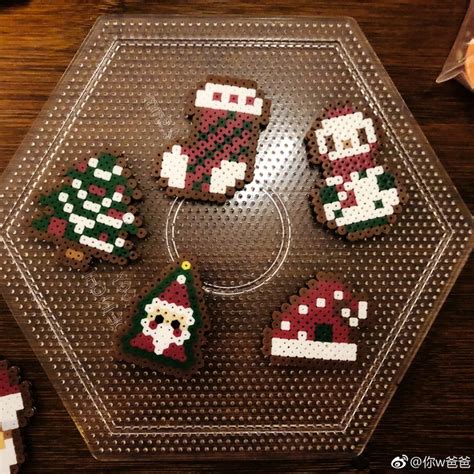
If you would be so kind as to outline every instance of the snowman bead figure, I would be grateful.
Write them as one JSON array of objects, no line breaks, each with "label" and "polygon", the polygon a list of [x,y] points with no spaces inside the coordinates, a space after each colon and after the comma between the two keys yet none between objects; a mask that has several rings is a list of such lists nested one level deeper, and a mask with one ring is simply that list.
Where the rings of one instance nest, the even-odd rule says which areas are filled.
[{"label": "snowman bead figure", "polygon": [[322,118],[316,121],[306,136],[309,161],[323,166],[324,180],[318,182],[310,194],[311,203],[317,216],[317,220],[342,235],[346,235],[349,240],[356,240],[388,232],[396,219],[396,214],[401,211],[401,205],[406,199],[405,193],[400,187],[394,174],[384,166],[378,164],[376,160],[378,141],[373,119],[365,116],[348,104],[328,109]]}]

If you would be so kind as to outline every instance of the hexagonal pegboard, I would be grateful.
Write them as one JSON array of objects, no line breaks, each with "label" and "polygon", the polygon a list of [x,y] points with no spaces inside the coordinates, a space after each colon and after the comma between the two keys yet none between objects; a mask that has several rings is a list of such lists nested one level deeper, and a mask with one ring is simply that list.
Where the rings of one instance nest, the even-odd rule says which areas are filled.
[{"label": "hexagonal pegboard", "polygon": [[[261,457],[352,455],[361,452],[466,259],[471,245],[471,216],[354,20],[343,18],[269,20],[135,17],[101,17],[90,33],[5,172],[0,198],[1,274],[4,293],[14,315],[95,457],[104,458],[144,456]],[[54,261],[51,245],[24,236],[27,219],[35,207],[32,194],[47,187],[62,166],[108,146],[124,151],[146,197],[141,211],[151,235],[141,244],[143,259],[124,269],[99,262],[85,275],[62,267]],[[150,175],[156,156],[167,143],[187,133],[190,125],[183,116],[184,96],[210,73],[256,80],[273,104],[270,124],[260,137],[254,180],[223,206],[167,198]],[[346,99],[379,119],[384,140],[379,159],[399,172],[411,197],[390,234],[353,244],[316,224],[306,197],[319,173],[308,165],[303,144],[305,132],[327,103]],[[184,248],[192,248],[200,261],[212,326],[205,351],[205,367],[187,381],[113,361],[111,337],[133,294]],[[271,321],[271,314],[318,270],[340,272],[371,299],[370,325],[362,334],[365,358],[353,367],[286,368],[271,366],[261,352],[262,331]]]}]

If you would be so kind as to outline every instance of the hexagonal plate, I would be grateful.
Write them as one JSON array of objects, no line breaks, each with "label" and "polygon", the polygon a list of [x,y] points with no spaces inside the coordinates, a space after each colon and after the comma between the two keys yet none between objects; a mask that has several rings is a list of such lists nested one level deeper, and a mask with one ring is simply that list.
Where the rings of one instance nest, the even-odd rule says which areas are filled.
[{"label": "hexagonal plate", "polygon": [[[95,25],[6,171],[0,200],[3,243],[1,269],[5,294],[14,314],[95,457],[104,459],[150,455],[187,456],[264,456],[353,454],[361,452],[467,257],[470,248],[471,216],[354,20],[343,18],[270,20],[133,17],[103,17]],[[151,235],[142,245],[144,259],[123,270],[102,262],[85,275],[55,265],[51,246],[25,237],[25,221],[35,206],[31,194],[46,187],[61,165],[83,158],[107,145],[125,151],[147,197],[142,209]],[[255,79],[273,102],[272,118],[260,141],[254,181],[223,206],[168,199],[157,187],[150,173],[155,157],[169,141],[187,133],[189,126],[183,115],[183,97],[210,73]],[[352,244],[315,223],[306,197],[318,174],[307,162],[302,141],[307,128],[327,103],[343,98],[368,109],[379,118],[385,138],[380,160],[399,170],[411,198],[390,235]],[[111,355],[111,336],[133,293],[183,247],[192,248],[200,259],[212,324],[203,370],[185,382],[114,361]],[[271,322],[271,314],[317,270],[341,272],[360,290],[369,294],[372,305],[369,328],[362,334],[368,357],[354,368],[309,369],[272,367],[261,353],[262,329]]]}]

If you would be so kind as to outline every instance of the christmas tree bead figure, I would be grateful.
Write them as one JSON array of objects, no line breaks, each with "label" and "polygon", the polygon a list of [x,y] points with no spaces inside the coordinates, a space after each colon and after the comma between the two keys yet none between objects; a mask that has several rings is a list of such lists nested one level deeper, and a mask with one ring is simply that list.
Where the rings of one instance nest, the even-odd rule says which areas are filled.
[{"label": "christmas tree bead figure", "polygon": [[396,219],[396,214],[401,212],[401,204],[406,202],[406,195],[394,173],[384,166],[378,164],[376,158],[379,142],[374,125],[374,121],[348,104],[326,109],[324,116],[315,122],[306,136],[308,156],[311,163],[322,165],[324,180],[318,181],[309,196],[318,221],[325,224],[350,240],[357,240],[388,232]]},{"label": "christmas tree bead figure", "polygon": [[264,98],[264,94],[258,90],[256,82],[225,77],[211,77],[199,86],[187,109],[187,116],[193,121],[193,132],[187,139],[171,144],[158,159],[155,172],[161,187],[165,188],[168,195],[211,201],[225,202],[228,197],[232,197],[237,189],[242,189],[245,183],[251,182],[253,178],[258,139],[261,129],[268,125],[270,110],[270,101]]},{"label": "christmas tree bead figure", "polygon": [[336,275],[329,273],[319,272],[316,280],[311,280],[300,290],[298,295],[290,296],[290,304],[286,303],[282,306],[281,311],[274,312],[272,328],[264,329],[264,353],[271,357],[272,363],[282,365],[310,365],[316,362],[324,361],[343,362],[355,362],[358,356],[357,330],[368,318],[368,304],[365,298],[354,293],[349,285]]},{"label": "christmas tree bead figure", "polygon": [[65,261],[71,266],[82,270],[87,268],[92,257],[117,263],[122,265],[137,258],[138,254],[129,238],[130,234],[141,238],[147,235],[136,207],[131,202],[142,198],[142,193],[137,187],[137,181],[131,178],[131,171],[127,168],[123,157],[105,151],[77,164],[67,171],[65,179],[50,193],[39,195],[39,204],[45,208],[45,213],[33,219],[31,226],[33,234],[41,239],[56,243],[58,259]]},{"label": "christmas tree bead figure", "polygon": [[0,360],[0,473],[18,473],[19,465],[24,462],[25,456],[24,449],[21,437],[20,428],[26,425],[27,419],[33,415],[33,411],[30,390],[30,384],[25,381],[21,382],[18,374],[19,372],[16,367],[11,367],[7,360]]},{"label": "christmas tree bead figure", "polygon": [[192,259],[184,259],[164,269],[158,282],[141,296],[134,307],[131,317],[119,328],[117,340],[117,358],[145,367],[154,368],[162,372],[185,377],[190,375],[202,366],[201,347],[205,340],[204,333],[208,328],[208,324],[199,275],[195,263]]}]

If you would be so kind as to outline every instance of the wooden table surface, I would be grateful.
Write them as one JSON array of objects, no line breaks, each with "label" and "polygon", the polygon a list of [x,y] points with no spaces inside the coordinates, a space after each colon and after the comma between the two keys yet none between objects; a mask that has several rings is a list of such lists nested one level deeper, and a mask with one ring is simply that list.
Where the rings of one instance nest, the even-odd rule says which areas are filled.
[{"label": "wooden table surface", "polygon": [[[156,4],[138,0],[16,0],[0,0],[0,173],[4,169],[98,15],[106,13],[207,14],[237,14],[258,16],[335,15],[353,16],[358,22],[471,210],[473,205],[474,131],[473,95],[454,81],[437,86],[435,80],[452,45],[468,5],[468,0],[427,0],[374,1],[260,0],[254,3],[249,1],[163,0]],[[0,298],[0,353],[22,368],[24,377],[33,382],[37,414],[25,431],[29,456],[23,472],[62,472],[79,469],[84,472],[121,471],[146,472],[158,470],[242,470],[283,471],[336,470],[344,472],[372,469],[386,470],[394,455],[470,455],[474,465],[474,373],[473,360],[474,324],[472,308],[474,304],[474,283],[473,266],[471,261],[463,271],[362,456],[351,463],[336,460],[321,462],[299,461],[296,456],[293,462],[205,462],[103,463],[93,459],[4,302]]]}]

